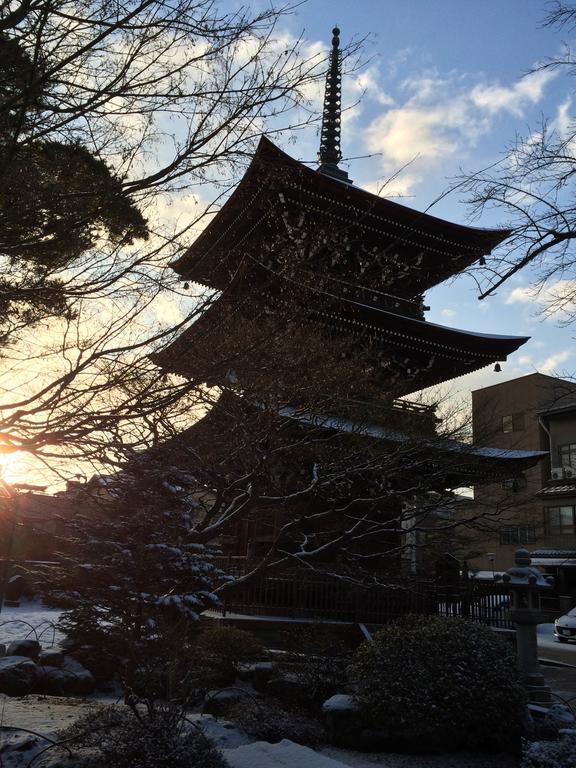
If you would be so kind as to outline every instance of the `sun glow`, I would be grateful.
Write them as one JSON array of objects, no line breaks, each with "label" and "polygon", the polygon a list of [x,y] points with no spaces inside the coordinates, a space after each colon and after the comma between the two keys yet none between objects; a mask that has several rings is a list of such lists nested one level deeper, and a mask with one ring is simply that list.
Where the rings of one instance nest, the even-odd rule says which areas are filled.
[{"label": "sun glow", "polygon": [[22,451],[13,451],[9,453],[0,453],[0,476],[5,482],[10,483],[21,482],[25,481],[27,473],[24,464]]}]

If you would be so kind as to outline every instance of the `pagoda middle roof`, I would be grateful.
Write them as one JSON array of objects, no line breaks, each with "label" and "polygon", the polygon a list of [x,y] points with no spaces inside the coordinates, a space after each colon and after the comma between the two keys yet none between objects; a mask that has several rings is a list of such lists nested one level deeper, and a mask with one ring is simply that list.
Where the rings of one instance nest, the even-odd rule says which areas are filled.
[{"label": "pagoda middle roof", "polygon": [[[304,302],[315,307],[308,315],[309,319],[337,332],[359,337],[359,349],[364,338],[377,340],[380,347],[389,351],[390,356],[396,359],[404,373],[395,384],[399,397],[479,369],[498,361],[503,361],[527,341],[529,337],[477,333],[432,323],[348,299],[337,298],[330,302],[310,300],[304,295],[310,293],[322,296],[322,292],[308,288],[302,290]],[[154,362],[164,369],[186,376],[195,376],[198,363],[198,353],[194,354],[195,344],[211,337],[214,329],[224,329],[221,307],[216,301],[202,316],[169,345],[152,356]]]},{"label": "pagoda middle roof", "polygon": [[[488,253],[509,235],[509,230],[478,228],[457,224],[405,206],[319,172],[292,158],[263,136],[244,177],[219,211],[192,245],[172,266],[183,277],[219,289],[224,289],[246,255],[259,242],[269,243],[273,232],[285,233],[287,216],[290,211],[308,212],[315,227],[350,235],[353,244],[349,258],[351,266],[359,244],[370,245],[362,252],[362,273],[373,287],[378,287],[378,278],[382,277],[381,289],[397,289],[403,296],[421,293],[464,269]],[[321,264],[307,263],[306,268],[324,270]],[[389,270],[385,280],[382,273]],[[290,247],[287,236],[284,241]]]}]

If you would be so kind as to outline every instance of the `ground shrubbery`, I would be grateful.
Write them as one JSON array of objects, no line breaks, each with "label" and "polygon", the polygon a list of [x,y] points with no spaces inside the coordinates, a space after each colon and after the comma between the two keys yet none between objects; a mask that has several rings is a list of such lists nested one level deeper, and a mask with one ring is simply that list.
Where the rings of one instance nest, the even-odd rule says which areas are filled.
[{"label": "ground shrubbery", "polygon": [[521,768],[571,768],[576,765],[576,736],[572,734],[562,736],[558,741],[540,741],[524,744],[522,764]]},{"label": "ground shrubbery", "polygon": [[136,712],[127,707],[105,707],[80,719],[61,735],[73,752],[81,757],[81,765],[86,768],[224,768],[227,764],[213,743],[198,730],[190,727],[180,715],[169,708],[157,710],[153,713]]},{"label": "ground shrubbery", "polygon": [[346,667],[350,659],[350,649],[342,634],[342,629],[319,625],[308,628],[302,628],[290,634],[287,645],[288,654],[285,660],[278,665],[277,672],[288,677],[296,683],[292,690],[292,704],[317,711],[325,700],[336,693],[341,693],[348,688]]},{"label": "ground shrubbery", "polygon": [[349,668],[351,678],[356,686],[356,696],[368,727],[376,729],[399,746],[431,750],[457,749],[464,746],[486,749],[518,749],[526,696],[520,683],[512,650],[488,628],[461,620],[435,617],[411,616],[387,627],[375,636],[373,645],[366,643],[358,649]]},{"label": "ground shrubbery", "polygon": [[192,658],[196,671],[208,684],[212,679],[216,684],[221,683],[225,685],[232,683],[236,677],[240,664],[260,660],[266,657],[266,651],[258,639],[250,632],[226,626],[203,629],[196,639],[191,650]]},{"label": "ground shrubbery", "polygon": [[248,699],[231,707],[226,716],[248,734],[256,739],[276,744],[284,739],[289,739],[299,744],[315,747],[326,741],[326,734],[320,723],[305,713],[285,709],[272,699],[263,699],[256,701]]}]

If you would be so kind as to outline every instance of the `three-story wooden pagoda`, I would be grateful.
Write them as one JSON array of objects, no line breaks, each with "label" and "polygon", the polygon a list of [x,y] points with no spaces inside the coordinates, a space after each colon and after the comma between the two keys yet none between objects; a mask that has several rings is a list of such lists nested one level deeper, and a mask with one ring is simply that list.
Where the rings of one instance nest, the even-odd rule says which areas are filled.
[{"label": "three-story wooden pagoda", "polygon": [[[437,420],[432,409],[405,400],[407,395],[504,360],[526,342],[528,337],[474,333],[425,321],[424,292],[481,260],[509,235],[507,230],[479,229],[452,223],[374,195],[354,185],[340,166],[340,68],[339,30],[334,28],[317,170],[290,157],[264,136],[241,182],[196,241],[172,266],[183,279],[204,285],[214,297],[202,315],[154,359],[163,369],[223,390],[222,404],[186,432],[185,439],[209,461],[230,467],[227,450],[238,456],[248,441],[225,427],[231,412],[274,409],[298,428],[360,438],[367,446],[379,442],[394,447],[411,437],[430,442],[430,470],[436,486],[457,486],[486,475],[512,476],[540,458],[537,453],[472,449],[448,440],[440,449],[434,443]],[[257,525],[229,535],[229,552],[245,555],[257,533]],[[310,460],[310,450],[294,458],[294,465]],[[447,470],[437,472],[443,461]]]}]

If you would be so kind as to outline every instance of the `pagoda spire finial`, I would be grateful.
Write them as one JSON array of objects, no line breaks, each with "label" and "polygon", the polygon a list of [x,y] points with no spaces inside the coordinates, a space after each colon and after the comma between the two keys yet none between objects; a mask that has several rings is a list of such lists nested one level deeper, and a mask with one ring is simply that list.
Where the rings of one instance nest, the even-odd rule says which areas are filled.
[{"label": "pagoda spire finial", "polygon": [[340,40],[340,31],[337,26],[332,29],[332,45],[329,68],[326,76],[326,80],[319,153],[318,157],[320,165],[319,172],[347,182],[351,183],[347,173],[339,168],[338,164],[342,157],[340,145],[341,137],[341,54],[339,46]]}]

